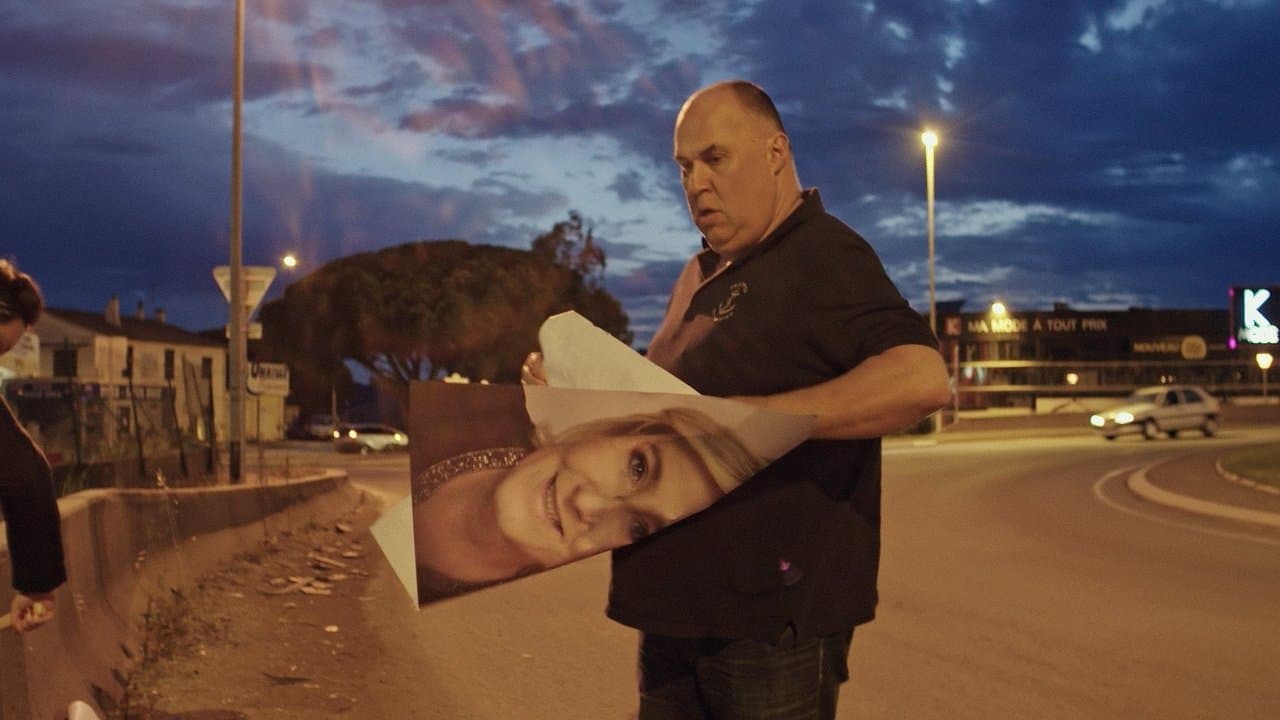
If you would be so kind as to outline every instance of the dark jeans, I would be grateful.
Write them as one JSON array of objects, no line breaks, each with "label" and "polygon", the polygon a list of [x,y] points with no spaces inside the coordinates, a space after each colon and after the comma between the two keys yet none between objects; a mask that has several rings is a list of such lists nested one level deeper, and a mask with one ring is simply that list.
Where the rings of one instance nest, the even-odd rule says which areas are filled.
[{"label": "dark jeans", "polygon": [[833,720],[840,684],[848,678],[847,658],[853,630],[797,644],[794,633],[789,627],[774,644],[748,640],[690,639],[643,634],[640,649],[640,707],[637,720]]}]

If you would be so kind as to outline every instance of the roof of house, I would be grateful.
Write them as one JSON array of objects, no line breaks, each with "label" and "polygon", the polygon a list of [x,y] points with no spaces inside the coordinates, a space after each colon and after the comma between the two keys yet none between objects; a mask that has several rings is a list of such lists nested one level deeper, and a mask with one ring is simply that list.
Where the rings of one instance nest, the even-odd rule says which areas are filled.
[{"label": "roof of house", "polygon": [[123,336],[135,341],[160,343],[174,345],[225,347],[226,341],[218,341],[151,318],[140,318],[121,314],[121,325],[117,327],[107,322],[103,313],[59,308],[46,308],[45,313],[82,327],[100,335]]}]

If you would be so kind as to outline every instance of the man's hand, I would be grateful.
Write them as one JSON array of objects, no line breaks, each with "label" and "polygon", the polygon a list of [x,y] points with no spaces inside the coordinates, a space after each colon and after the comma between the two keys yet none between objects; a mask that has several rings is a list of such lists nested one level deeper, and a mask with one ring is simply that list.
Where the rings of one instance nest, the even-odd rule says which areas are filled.
[{"label": "man's hand", "polygon": [[539,352],[530,352],[526,358],[522,366],[521,380],[522,384],[533,385],[547,385],[547,380],[542,365],[542,354]]},{"label": "man's hand", "polygon": [[55,617],[55,602],[53,593],[39,593],[31,594],[17,593],[12,599],[10,612],[14,629],[20,633],[24,633],[48,622]]}]

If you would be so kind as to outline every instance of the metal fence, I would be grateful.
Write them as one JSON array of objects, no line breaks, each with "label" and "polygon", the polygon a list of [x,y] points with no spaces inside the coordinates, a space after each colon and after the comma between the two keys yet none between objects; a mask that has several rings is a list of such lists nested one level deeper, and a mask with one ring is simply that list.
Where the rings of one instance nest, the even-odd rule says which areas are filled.
[{"label": "metal fence", "polygon": [[[211,439],[201,438],[203,427],[197,432],[179,422],[173,387],[83,383],[61,379],[25,379],[6,381],[2,390],[21,423],[44,450],[51,464],[60,496],[92,487],[154,487],[159,477],[169,486],[212,484],[216,457]],[[200,407],[200,414],[207,418],[207,408]]]}]

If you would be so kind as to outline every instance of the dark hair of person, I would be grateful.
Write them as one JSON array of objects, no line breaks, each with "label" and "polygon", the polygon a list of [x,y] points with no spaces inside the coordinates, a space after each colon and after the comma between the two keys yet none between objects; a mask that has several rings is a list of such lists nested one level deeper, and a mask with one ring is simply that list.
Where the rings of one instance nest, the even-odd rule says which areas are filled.
[{"label": "dark hair of person", "polygon": [[27,325],[33,325],[41,314],[45,306],[43,296],[38,285],[32,277],[18,270],[14,264],[6,259],[0,257],[0,303],[19,315]]},{"label": "dark hair of person", "polygon": [[750,112],[764,119],[780,132],[786,132],[779,113],[774,103],[768,94],[759,86],[754,83],[743,80],[736,80],[726,83],[740,103]]}]

